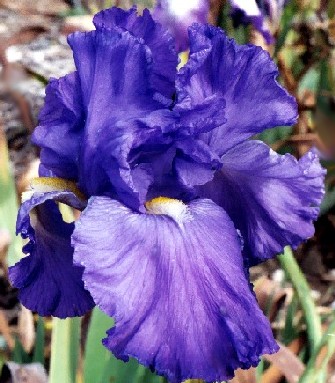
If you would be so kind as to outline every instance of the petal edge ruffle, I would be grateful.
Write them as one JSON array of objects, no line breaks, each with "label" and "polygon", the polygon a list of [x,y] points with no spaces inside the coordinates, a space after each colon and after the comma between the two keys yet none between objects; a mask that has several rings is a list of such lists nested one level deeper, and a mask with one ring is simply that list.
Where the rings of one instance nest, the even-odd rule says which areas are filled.
[{"label": "petal edge ruffle", "polygon": [[74,255],[75,262],[85,267],[83,278],[97,305],[109,315],[115,317],[116,325],[109,333],[103,344],[119,358],[127,360],[129,356],[135,357],[143,364],[166,376],[172,382],[180,382],[188,378],[203,379],[209,382],[225,380],[232,377],[236,368],[248,368],[257,364],[262,353],[272,353],[278,350],[268,322],[260,310],[246,278],[241,252],[240,239],[230,219],[222,209],[209,200],[194,201],[180,211],[180,203],[174,212],[174,219],[166,215],[139,214],[133,212],[118,202],[104,197],[90,198],[89,204],[78,221],[73,235]]},{"label": "petal edge ruffle", "polygon": [[[29,309],[37,312],[42,316],[54,316],[62,318],[83,315],[95,306],[90,294],[85,288],[81,278],[83,269],[73,264],[73,249],[71,245],[71,240],[74,224],[65,223],[56,205],[53,200],[73,201],[77,198],[72,192],[60,192],[34,193],[32,197],[22,204],[18,217],[17,230],[24,238],[29,238],[29,243],[24,246],[23,253],[29,254],[9,269],[10,279],[14,286],[18,288],[21,302]],[[80,201],[76,201],[77,206],[81,205]],[[28,215],[33,210],[31,219]]]},{"label": "petal edge ruffle", "polygon": [[281,125],[291,125],[295,123],[298,117],[296,100],[277,82],[278,70],[268,53],[261,48],[253,45],[238,45],[219,28],[208,25],[199,25],[195,24],[189,29],[190,39],[190,58],[186,65],[177,74],[177,107],[192,110],[195,106],[200,105],[209,98],[216,96],[218,111],[223,108],[221,100],[225,99],[225,117],[227,121],[201,136],[204,141],[220,156],[235,145],[266,129]]},{"label": "petal edge ruffle", "polygon": [[218,172],[212,181],[199,188],[199,196],[210,198],[225,209],[241,233],[244,240],[244,248],[243,252],[248,266],[257,264],[280,253],[286,245],[290,245],[294,248],[314,234],[314,227],[313,222],[318,217],[320,204],[324,194],[324,181],[325,171],[321,166],[318,157],[313,151],[309,152],[298,161],[291,154],[279,155],[262,142],[251,140],[243,143],[228,151],[222,158],[222,171]]},{"label": "petal edge ruffle", "polygon": [[121,28],[128,31],[138,38],[141,38],[151,51],[153,60],[153,64],[151,79],[153,88],[171,101],[175,88],[175,83],[176,69],[178,62],[178,58],[174,48],[174,41],[171,35],[159,24],[154,21],[149,11],[145,9],[142,16],[137,15],[137,9],[134,7],[127,11],[115,7],[101,11],[95,15],[93,22],[97,29],[102,28]]}]

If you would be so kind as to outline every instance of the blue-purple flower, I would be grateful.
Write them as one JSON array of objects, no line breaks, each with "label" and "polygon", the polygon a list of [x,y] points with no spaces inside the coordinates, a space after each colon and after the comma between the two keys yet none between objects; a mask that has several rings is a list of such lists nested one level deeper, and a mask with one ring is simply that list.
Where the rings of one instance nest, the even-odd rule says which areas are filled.
[{"label": "blue-purple flower", "polygon": [[[32,182],[32,190],[26,193],[18,216],[17,231],[30,240],[23,250],[29,255],[10,269],[11,280],[19,289],[23,304],[42,315],[65,317],[82,315],[95,305],[115,319],[115,327],[109,330],[104,345],[123,361],[133,357],[173,382],[180,382],[188,378],[198,378],[209,382],[226,380],[232,377],[235,369],[256,366],[262,354],[276,352],[278,348],[267,320],[259,308],[248,279],[248,267],[273,256],[289,244],[295,247],[313,234],[313,220],[317,217],[323,192],[323,171],[315,154],[309,153],[298,161],[290,155],[279,155],[260,141],[249,140],[254,134],[278,125],[292,125],[297,119],[296,101],[276,82],[278,71],[267,53],[257,46],[239,46],[217,27],[194,24],[190,29],[190,57],[185,66],[176,72],[177,56],[171,36],[145,12],[138,17],[134,8],[128,11],[112,8],[95,15],[95,31],[70,35],[69,39],[77,71],[57,80],[53,79],[47,87],[45,103],[33,139],[41,148],[40,177]],[[65,203],[83,212],[75,223],[64,222],[54,201]]]},{"label": "blue-purple flower", "polygon": [[209,0],[189,0],[185,1],[175,0],[157,0],[153,15],[154,19],[160,23],[169,30],[171,34],[175,37],[176,48],[177,52],[186,51],[189,47],[188,27],[195,23],[205,24],[207,21],[209,10]]},{"label": "blue-purple flower", "polygon": [[238,23],[242,22],[246,24],[251,23],[257,31],[262,34],[267,44],[270,44],[274,42],[273,36],[269,26],[272,25],[274,29],[277,25],[278,26],[283,9],[288,0],[230,0],[231,5],[233,10],[232,15],[235,22]]}]

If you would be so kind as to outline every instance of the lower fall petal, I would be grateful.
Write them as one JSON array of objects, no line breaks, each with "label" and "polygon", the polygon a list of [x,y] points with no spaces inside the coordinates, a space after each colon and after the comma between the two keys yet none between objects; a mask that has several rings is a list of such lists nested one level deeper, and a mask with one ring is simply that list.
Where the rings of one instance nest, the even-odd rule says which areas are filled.
[{"label": "lower fall petal", "polygon": [[73,249],[71,245],[71,237],[75,224],[64,222],[56,204],[53,200],[73,201],[78,207],[82,204],[73,192],[63,191],[36,192],[32,194],[31,198],[25,201],[20,208],[17,224],[17,232],[29,240],[22,250],[28,255],[22,259],[8,270],[12,284],[20,290],[20,299],[23,305],[42,316],[54,316],[62,318],[83,315],[95,305],[90,294],[84,287],[82,280],[83,268],[73,265]]},{"label": "lower fall petal", "polygon": [[232,377],[235,369],[258,365],[260,354],[277,352],[277,346],[273,338],[269,323],[262,313],[250,288],[244,269],[239,235],[224,210],[209,200],[196,200],[187,205],[180,201],[160,197],[145,206],[150,214],[135,213],[115,200],[104,197],[93,197],[77,222],[73,235],[74,262],[85,267],[83,279],[95,302],[104,312],[115,318],[116,326],[110,330],[103,344],[119,358],[126,360],[130,357],[135,357],[143,364],[155,370],[158,374],[166,376],[171,382],[180,382],[189,378],[198,378],[209,382],[226,380]]}]

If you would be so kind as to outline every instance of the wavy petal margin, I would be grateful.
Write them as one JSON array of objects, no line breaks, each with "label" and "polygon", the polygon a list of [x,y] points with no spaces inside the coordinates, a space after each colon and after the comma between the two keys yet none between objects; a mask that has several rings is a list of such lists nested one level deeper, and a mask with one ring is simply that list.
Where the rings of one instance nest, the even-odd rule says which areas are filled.
[{"label": "wavy petal margin", "polygon": [[17,223],[17,233],[21,233],[23,238],[28,238],[29,242],[24,246],[23,251],[28,255],[13,266],[9,268],[9,276],[12,284],[20,290],[19,297],[23,305],[42,316],[55,316],[61,318],[81,316],[94,307],[94,302],[89,292],[85,289],[82,279],[83,267],[73,265],[73,249],[71,245],[71,237],[75,224],[64,222],[57,206],[53,200],[65,202],[74,205],[78,208],[84,206],[74,193],[67,191],[55,191],[53,192],[36,192],[26,201],[22,205],[19,212]]},{"label": "wavy petal margin", "polygon": [[320,204],[324,194],[324,183],[325,171],[321,166],[318,157],[313,151],[309,152],[298,161],[291,154],[279,155],[262,142],[250,140],[237,146],[228,152],[222,158],[223,166],[222,171],[218,172],[212,181],[199,189],[199,194],[204,198],[210,198],[225,209],[241,233],[244,240],[244,248],[243,252],[248,266],[257,264],[280,253],[286,245],[290,245],[294,248],[314,234],[314,227],[313,222],[318,217]]},{"label": "wavy petal margin", "polygon": [[[126,361],[130,357],[135,357],[143,364],[166,376],[172,382],[179,382],[191,378],[203,379],[208,382],[225,380],[233,377],[235,369],[256,366],[261,354],[277,352],[278,348],[273,338],[269,323],[259,308],[246,276],[241,253],[241,242],[232,222],[224,211],[210,200],[198,200],[187,205],[173,199],[169,215],[137,214],[116,201],[105,197],[93,197],[82,214],[73,233],[74,257],[76,263],[85,267],[83,279],[98,306],[109,315],[115,318],[116,325],[109,332],[103,344],[118,357]],[[163,204],[158,211],[166,212],[163,199]]]}]

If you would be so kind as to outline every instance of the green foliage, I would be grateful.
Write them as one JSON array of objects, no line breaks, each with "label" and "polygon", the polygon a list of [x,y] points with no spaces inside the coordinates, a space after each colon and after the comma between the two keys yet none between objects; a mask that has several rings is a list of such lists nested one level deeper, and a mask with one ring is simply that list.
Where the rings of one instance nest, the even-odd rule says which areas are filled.
[{"label": "green foliage", "polygon": [[83,370],[84,376],[84,382],[93,382],[102,383],[103,376],[106,369],[110,362],[111,356],[107,349],[102,345],[101,340],[106,334],[106,330],[113,326],[113,320],[103,313],[98,309],[96,307],[93,311],[88,332],[85,349],[84,364]]},{"label": "green foliage", "polygon": [[298,9],[298,7],[296,3],[296,1],[290,1],[284,9],[283,14],[280,21],[280,26],[278,36],[276,41],[275,50],[275,55],[281,50],[285,43],[288,34],[292,29],[294,18],[297,13]]},{"label": "green foliage", "polygon": [[14,181],[9,166],[7,144],[4,137],[0,133],[0,230],[4,230],[7,231],[10,237],[10,243],[8,251],[8,264],[11,265],[17,262],[21,257],[21,239],[15,235],[15,230],[16,218],[18,207],[17,199]]},{"label": "green foliage", "polygon": [[[330,359],[335,353],[335,318],[325,332],[317,347],[312,354],[308,362],[304,373],[299,382],[300,383],[312,383],[321,382],[325,381],[323,372],[327,369],[327,365]],[[322,348],[326,348],[326,354],[321,356]],[[320,362],[320,357],[322,356],[321,364],[320,367],[317,367],[317,362]]]},{"label": "green foliage", "polygon": [[18,338],[16,338],[15,341],[15,345],[11,359],[15,362],[19,364],[23,364],[30,363],[31,361],[31,359],[29,355],[24,349],[22,345],[22,344]]},{"label": "green foliage", "polygon": [[315,304],[312,298],[308,284],[304,275],[300,269],[293,255],[291,248],[286,247],[283,254],[279,255],[278,259],[284,271],[285,271],[295,290],[300,303],[303,310],[307,327],[307,332],[309,341],[309,345],[311,352],[314,352],[318,346],[322,336],[321,323],[321,319],[317,312]]},{"label": "green foliage", "polygon": [[283,331],[281,335],[282,335],[282,340],[283,344],[290,344],[294,339],[298,338],[299,333],[297,327],[297,325],[295,321],[296,316],[299,306],[299,300],[296,294],[294,294],[293,298],[287,310],[286,316],[285,319],[285,326]]},{"label": "green foliage", "polygon": [[150,371],[142,366],[132,358],[126,363],[117,359],[102,345],[101,341],[106,335],[106,331],[113,326],[113,320],[103,313],[97,307],[93,311],[88,332],[85,349],[84,364],[84,383],[91,383],[89,382],[102,383],[108,382],[117,383],[163,383],[164,379],[155,375]]},{"label": "green foliage", "polygon": [[44,355],[45,343],[45,333],[44,318],[39,316],[37,324],[36,335],[35,347],[34,350],[32,362],[38,362],[44,365],[45,359]]},{"label": "green foliage", "polygon": [[15,346],[10,359],[11,360],[19,364],[22,364],[38,362],[44,365],[45,360],[44,356],[45,344],[45,335],[44,320],[43,316],[38,318],[36,333],[36,338],[34,347],[33,352],[29,354],[25,351],[21,342],[17,336],[15,339]]}]

